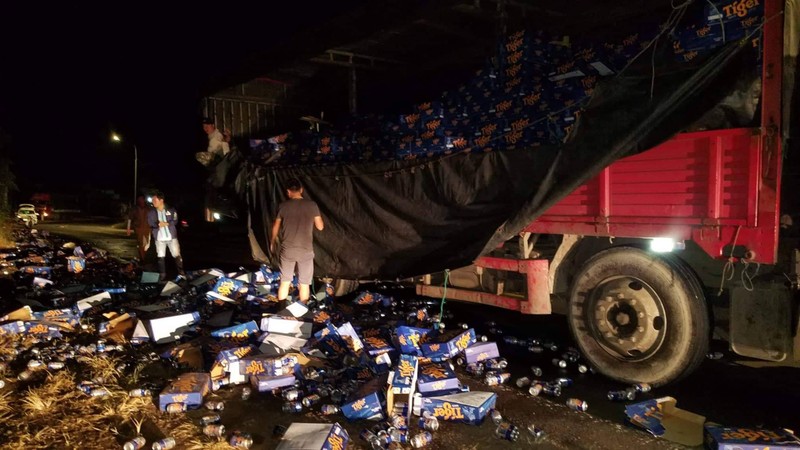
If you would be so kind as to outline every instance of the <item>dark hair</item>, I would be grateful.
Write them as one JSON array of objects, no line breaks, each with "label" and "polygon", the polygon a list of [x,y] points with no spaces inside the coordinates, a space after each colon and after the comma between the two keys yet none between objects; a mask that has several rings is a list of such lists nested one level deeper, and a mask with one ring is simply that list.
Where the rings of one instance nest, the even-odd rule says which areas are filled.
[{"label": "dark hair", "polygon": [[207,125],[214,125],[215,123],[214,119],[209,117],[204,117],[202,120],[202,124]]},{"label": "dark hair", "polygon": [[156,197],[162,200],[164,200],[164,195],[162,191],[156,190],[158,191],[154,191],[151,193],[151,197]]},{"label": "dark hair", "polygon": [[296,178],[292,178],[288,180],[286,184],[286,188],[290,191],[296,192],[302,189],[302,185],[300,181]]}]

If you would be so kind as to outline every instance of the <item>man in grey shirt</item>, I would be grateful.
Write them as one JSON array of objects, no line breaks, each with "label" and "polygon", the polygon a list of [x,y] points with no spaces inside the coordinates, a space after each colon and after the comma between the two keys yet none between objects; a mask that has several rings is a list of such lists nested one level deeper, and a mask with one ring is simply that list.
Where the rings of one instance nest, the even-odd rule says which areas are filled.
[{"label": "man in grey shirt", "polygon": [[324,224],[317,204],[313,201],[303,198],[303,189],[299,180],[292,178],[287,183],[287,194],[289,199],[279,205],[277,216],[272,228],[270,244],[270,250],[274,253],[279,233],[281,238],[280,259],[281,281],[278,292],[278,300],[282,301],[287,299],[293,276],[296,272],[298,277],[299,291],[299,300],[303,303],[307,303],[310,295],[310,286],[313,276],[314,263],[313,240],[313,229],[323,230]]}]

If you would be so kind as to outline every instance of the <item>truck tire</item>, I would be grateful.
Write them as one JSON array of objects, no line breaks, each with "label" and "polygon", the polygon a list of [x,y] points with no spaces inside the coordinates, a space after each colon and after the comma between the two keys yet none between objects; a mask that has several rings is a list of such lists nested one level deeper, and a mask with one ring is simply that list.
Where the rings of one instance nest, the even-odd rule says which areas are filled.
[{"label": "truck tire", "polygon": [[568,317],[572,334],[585,357],[598,371],[615,380],[626,383],[645,382],[655,386],[661,386],[678,380],[694,371],[703,361],[708,349],[710,321],[701,286],[683,263],[673,259],[666,259],[637,248],[617,247],[600,252],[585,263],[575,277],[570,295]]}]

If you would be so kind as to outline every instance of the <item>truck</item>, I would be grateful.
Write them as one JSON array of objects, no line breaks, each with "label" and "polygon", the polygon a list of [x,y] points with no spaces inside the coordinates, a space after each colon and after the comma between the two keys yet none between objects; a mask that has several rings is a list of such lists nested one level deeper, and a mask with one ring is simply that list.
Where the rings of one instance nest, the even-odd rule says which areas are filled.
[{"label": "truck", "polygon": [[[403,161],[365,160],[333,167],[338,148],[368,148],[360,140],[330,133],[306,133],[307,141],[318,148],[283,166],[257,167],[247,174],[248,229],[254,259],[274,263],[277,255],[268,252],[269,230],[288,177],[302,178],[308,195],[318,202],[327,226],[315,241],[316,273],[337,279],[337,293],[354,287],[353,279],[396,278],[413,282],[417,295],[493,306],[530,314],[565,314],[575,341],[592,368],[612,379],[627,383],[645,382],[658,387],[685,378],[703,362],[713,337],[726,339],[734,353],[780,365],[797,365],[800,360],[798,289],[800,257],[796,240],[782,233],[781,196],[785,127],[797,101],[786,95],[794,86],[798,11],[781,0],[751,0],[727,4],[706,2],[736,16],[750,7],[763,7],[759,56],[761,88],[757,126],[674,133],[681,128],[657,131],[658,139],[643,138],[635,143],[654,142],[619,160],[588,154],[595,160],[579,168],[585,174],[566,179],[573,190],[559,189],[558,200],[540,214],[514,214],[542,191],[516,189],[521,183],[540,184],[550,175],[541,170],[532,176],[528,164],[540,164],[539,170],[558,159],[544,149],[513,147],[502,155],[484,148],[468,152],[467,141],[485,145],[504,124],[487,123],[480,138],[444,137],[456,150],[424,159],[414,154],[424,135],[404,141]],[[430,102],[390,126],[364,125],[388,148],[399,142],[383,139],[387,133],[403,133],[421,120],[434,141],[442,120]],[[297,137],[282,135],[264,141],[271,145],[259,158],[272,164],[279,153],[304,145]],[[784,14],[790,17],[787,44],[794,49],[784,52]],[[588,109],[577,126],[592,130]],[[650,89],[650,59],[648,55],[643,77]],[[484,72],[487,84],[504,75]],[[525,127],[535,122],[524,118],[510,125]],[[533,94],[523,100],[535,104],[540,99]],[[598,113],[614,115],[615,111],[607,106]],[[691,31],[707,34],[709,25]],[[630,38],[635,54],[641,44]],[[784,78],[784,63],[793,76]],[[523,217],[529,223],[508,223]],[[564,64],[563,74],[576,69]],[[697,80],[689,77],[681,87]]]},{"label": "truck", "polygon": [[[724,338],[736,354],[782,365],[797,366],[800,361],[800,334],[798,330],[798,293],[800,262],[797,240],[781,237],[782,128],[784,110],[782,104],[783,20],[766,21],[763,31],[763,64],[760,127],[682,133],[644,152],[616,161],[554,205],[520,232],[518,239],[509,242],[465,268],[448,273],[449,286],[443,284],[443,273],[417,278],[416,291],[419,295],[494,306],[530,314],[565,313],[573,336],[586,360],[601,373],[620,382],[646,382],[656,386],[674,382],[692,373],[706,357],[712,337]],[[765,0],[765,18],[783,13],[783,0]]]}]

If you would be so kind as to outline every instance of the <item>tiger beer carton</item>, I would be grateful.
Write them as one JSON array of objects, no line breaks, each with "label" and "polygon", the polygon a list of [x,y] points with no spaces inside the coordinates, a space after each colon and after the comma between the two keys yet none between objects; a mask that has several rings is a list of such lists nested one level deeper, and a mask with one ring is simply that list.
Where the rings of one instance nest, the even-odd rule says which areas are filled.
[{"label": "tiger beer carton", "polygon": [[215,330],[211,332],[211,336],[218,339],[221,339],[237,341],[246,341],[256,336],[259,332],[259,328],[255,321],[251,321],[244,323],[235,325],[228,327]]},{"label": "tiger beer carton", "polygon": [[496,342],[480,342],[482,343],[477,343],[470,346],[465,349],[464,354],[465,360],[467,364],[475,363],[484,361],[488,359],[498,358],[500,355]]},{"label": "tiger beer carton", "polygon": [[166,410],[167,405],[171,403],[183,403],[189,408],[198,407],[202,405],[204,396],[211,390],[211,376],[207,373],[186,373],[181,375],[164,388],[159,396],[159,406],[162,411]]},{"label": "tiger beer carton", "polygon": [[270,376],[261,374],[250,376],[250,381],[253,388],[260,392],[269,392],[275,389],[291,386],[294,386],[296,379],[294,375]]},{"label": "tiger beer carton", "polygon": [[437,364],[439,363],[424,364],[419,368],[418,391],[424,396],[434,396],[451,394],[460,391],[460,382],[454,372],[450,368],[447,363]]},{"label": "tiger beer carton", "polygon": [[800,450],[800,439],[787,429],[775,430],[723,426],[715,423],[706,423],[704,429],[705,447],[711,450],[750,450],[783,449]]},{"label": "tiger beer carton", "polygon": [[439,336],[437,340],[433,342],[426,342],[420,346],[424,356],[434,361],[442,361],[453,357],[464,350],[472,344],[476,343],[476,336],[473,328],[454,335],[450,333]]},{"label": "tiger beer carton", "polygon": [[387,376],[378,376],[365,383],[360,389],[349,398],[349,402],[343,405],[341,409],[344,416],[350,421],[365,420],[383,420],[385,417],[386,398],[383,391],[386,384]]},{"label": "tiger beer carton", "polygon": [[[418,360],[416,356],[410,355],[400,355],[398,362],[393,372],[390,372],[387,381],[387,391],[386,395],[387,403],[387,411],[393,411],[395,403],[404,403],[411,405],[417,383],[418,371]],[[410,423],[412,408],[407,408],[406,421]]]},{"label": "tiger beer carton", "polygon": [[262,375],[271,376],[279,376],[293,374],[298,361],[298,356],[295,354],[289,354],[278,356],[260,354],[258,355],[249,355],[240,359],[239,364],[239,374],[246,376]]},{"label": "tiger beer carton", "polygon": [[329,424],[305,423],[294,423],[289,426],[276,450],[344,450],[348,447],[349,437],[347,432],[342,426],[337,423]]},{"label": "tiger beer carton", "polygon": [[496,394],[489,392],[466,392],[461,393],[432,397],[426,397],[422,398],[422,411],[427,411],[439,420],[458,422],[474,425],[478,425],[482,423],[486,416],[489,410],[495,407],[496,399]]},{"label": "tiger beer carton", "polygon": [[397,346],[401,353],[411,355],[422,356],[422,352],[420,348],[421,343],[424,342],[427,336],[432,330],[427,328],[421,328],[406,326],[400,326],[396,328],[395,346]]}]

